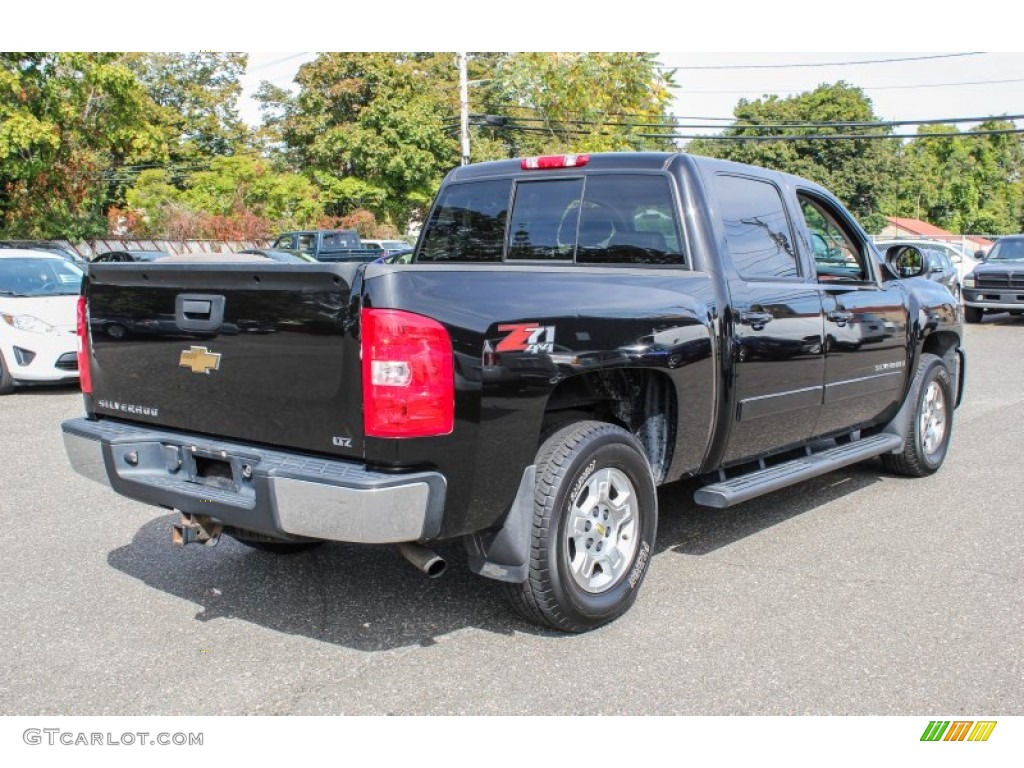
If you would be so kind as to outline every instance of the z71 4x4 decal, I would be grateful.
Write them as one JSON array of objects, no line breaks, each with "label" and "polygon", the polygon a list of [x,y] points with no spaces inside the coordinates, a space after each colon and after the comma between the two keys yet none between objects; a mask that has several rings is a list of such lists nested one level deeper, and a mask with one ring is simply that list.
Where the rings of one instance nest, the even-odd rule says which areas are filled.
[{"label": "z71 4x4 decal", "polygon": [[496,352],[508,352],[519,351],[527,353],[551,353],[554,347],[555,331],[555,326],[542,326],[535,322],[530,323],[498,325],[498,330],[508,334],[495,348]]}]

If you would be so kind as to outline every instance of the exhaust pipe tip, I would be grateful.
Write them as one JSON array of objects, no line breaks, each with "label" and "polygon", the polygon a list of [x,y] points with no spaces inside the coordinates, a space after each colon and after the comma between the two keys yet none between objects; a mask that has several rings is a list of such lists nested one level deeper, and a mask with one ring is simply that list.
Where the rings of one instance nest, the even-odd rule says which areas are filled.
[{"label": "exhaust pipe tip", "polygon": [[404,543],[398,545],[398,550],[404,558],[429,578],[433,579],[441,577],[447,569],[447,561],[432,550],[417,544]]}]

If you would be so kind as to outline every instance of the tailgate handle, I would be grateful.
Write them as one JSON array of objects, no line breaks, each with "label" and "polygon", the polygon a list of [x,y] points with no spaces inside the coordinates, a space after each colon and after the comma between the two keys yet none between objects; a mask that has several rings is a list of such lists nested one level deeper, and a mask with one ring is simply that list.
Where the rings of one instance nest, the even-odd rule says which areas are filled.
[{"label": "tailgate handle", "polygon": [[186,300],[183,303],[183,313],[186,318],[191,319],[200,319],[209,320],[212,304],[208,301]]},{"label": "tailgate handle", "polygon": [[180,294],[176,297],[175,308],[175,318],[177,326],[182,330],[191,331],[214,332],[220,329],[223,321],[225,297],[218,295],[192,294]]}]

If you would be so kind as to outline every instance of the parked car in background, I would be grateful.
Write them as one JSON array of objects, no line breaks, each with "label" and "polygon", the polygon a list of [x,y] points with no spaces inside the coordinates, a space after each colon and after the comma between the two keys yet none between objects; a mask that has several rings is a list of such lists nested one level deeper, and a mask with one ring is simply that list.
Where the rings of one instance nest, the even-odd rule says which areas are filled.
[{"label": "parked car in background", "polygon": [[969,254],[957,245],[936,240],[922,239],[904,239],[881,239],[874,243],[880,252],[884,252],[893,245],[909,245],[920,248],[926,248],[939,251],[945,254],[956,270],[960,283],[980,262],[975,255]]},{"label": "parked car in background", "polygon": [[311,255],[299,252],[295,252],[272,249],[255,248],[239,251],[240,254],[253,255],[261,256],[274,261],[288,263],[316,263],[316,259]]},{"label": "parked car in background", "polygon": [[981,262],[963,281],[965,319],[969,323],[981,322],[985,311],[1009,312],[1015,315],[1024,314],[1024,235],[1014,235],[999,238]]},{"label": "parked car in background", "polygon": [[95,263],[119,263],[142,262],[149,262],[169,256],[167,252],[156,250],[120,250],[105,252],[96,256],[92,261]]},{"label": "parked car in background", "polygon": [[14,249],[40,251],[57,255],[69,262],[74,264],[81,269],[87,270],[89,261],[69,247],[59,242],[49,241],[6,241],[0,242],[0,249]]},{"label": "parked car in background", "polygon": [[321,262],[371,262],[387,253],[381,248],[364,246],[356,230],[311,230],[281,233],[270,248],[275,250],[308,255]]},{"label": "parked car in background", "polygon": [[369,240],[363,239],[362,242],[364,248],[378,248],[382,250],[389,256],[395,253],[407,250],[411,250],[411,246],[406,242],[402,240],[387,240],[373,239]]},{"label": "parked car in background", "polygon": [[78,376],[76,312],[84,271],[58,255],[25,249],[2,249],[0,253],[0,395],[12,392],[15,384],[75,381]]},{"label": "parked car in background", "polygon": [[919,249],[928,261],[929,273],[929,278],[937,282],[944,284],[958,300],[961,296],[961,281],[957,270],[946,250],[927,246],[919,246]]}]

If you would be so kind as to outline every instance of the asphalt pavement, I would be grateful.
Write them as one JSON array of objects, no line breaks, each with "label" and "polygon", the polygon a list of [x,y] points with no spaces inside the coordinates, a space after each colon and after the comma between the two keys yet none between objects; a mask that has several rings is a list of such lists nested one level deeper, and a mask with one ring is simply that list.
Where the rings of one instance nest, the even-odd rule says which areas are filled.
[{"label": "asphalt pavement", "polygon": [[940,473],[919,481],[887,475],[875,460],[724,511],[700,509],[691,502],[693,486],[683,483],[661,489],[658,544],[645,585],[633,610],[613,624],[580,637],[546,631],[521,620],[507,608],[500,584],[469,574],[460,547],[445,548],[452,563],[443,579],[427,580],[391,550],[332,543],[291,557],[261,553],[225,538],[216,548],[171,546],[172,514],[125,499],[71,471],[63,450],[59,422],[81,413],[81,396],[72,388],[36,388],[0,398],[0,649],[0,715],[420,714],[905,715],[1024,715],[1024,535],[1020,465],[1024,440],[1024,320],[1001,316],[967,328],[968,376],[965,403],[956,413],[952,446]]}]

